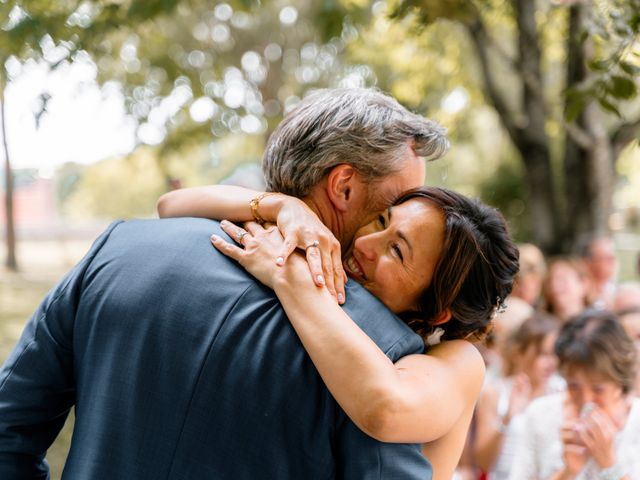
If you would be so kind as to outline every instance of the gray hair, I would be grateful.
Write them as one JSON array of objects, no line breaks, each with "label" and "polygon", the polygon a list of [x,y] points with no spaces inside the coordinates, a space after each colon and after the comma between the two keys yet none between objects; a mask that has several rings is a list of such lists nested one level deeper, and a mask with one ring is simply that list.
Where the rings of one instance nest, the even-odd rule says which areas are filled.
[{"label": "gray hair", "polygon": [[303,99],[283,120],[270,137],[264,154],[262,166],[268,191],[275,191],[298,197],[304,197],[338,164],[348,164],[354,167],[365,181],[371,182],[399,172],[403,166],[403,160],[407,147],[411,146],[417,155],[433,161],[443,155],[449,147],[445,129],[437,123],[407,110],[393,98],[375,89],[354,88],[350,89],[327,89],[317,90]]}]

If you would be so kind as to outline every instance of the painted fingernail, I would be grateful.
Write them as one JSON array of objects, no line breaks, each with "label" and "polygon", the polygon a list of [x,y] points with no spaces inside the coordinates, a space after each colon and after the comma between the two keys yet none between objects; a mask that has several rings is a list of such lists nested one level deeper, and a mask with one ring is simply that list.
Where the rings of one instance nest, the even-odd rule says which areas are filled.
[{"label": "painted fingernail", "polygon": [[325,285],[325,281],[323,276],[321,275],[317,275],[316,280],[319,285]]},{"label": "painted fingernail", "polygon": [[338,293],[337,299],[338,297],[338,302],[342,304],[343,302],[344,304],[345,299],[343,294],[342,293]]},{"label": "painted fingernail", "polygon": [[281,266],[282,265],[284,264],[284,258],[281,256],[280,256],[276,258],[276,264]]},{"label": "painted fingernail", "polygon": [[230,223],[226,220],[223,220],[219,223],[223,226],[226,226]]},{"label": "painted fingernail", "polygon": [[220,239],[221,238],[214,234],[212,234],[210,238],[211,241],[214,242]]}]

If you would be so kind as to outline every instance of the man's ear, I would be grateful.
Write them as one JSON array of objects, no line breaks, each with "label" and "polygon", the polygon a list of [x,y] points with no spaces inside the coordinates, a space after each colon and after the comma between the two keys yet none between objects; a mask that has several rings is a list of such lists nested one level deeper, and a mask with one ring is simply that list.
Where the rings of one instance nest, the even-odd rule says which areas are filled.
[{"label": "man's ear", "polygon": [[452,315],[451,309],[447,308],[436,316],[431,323],[431,325],[438,325],[443,324],[447,322],[451,319]]},{"label": "man's ear", "polygon": [[351,165],[345,164],[341,164],[334,167],[329,173],[327,177],[327,192],[331,201],[336,209],[340,211],[346,211],[355,204],[360,201],[360,197],[365,193],[363,190],[363,184],[357,171]]}]

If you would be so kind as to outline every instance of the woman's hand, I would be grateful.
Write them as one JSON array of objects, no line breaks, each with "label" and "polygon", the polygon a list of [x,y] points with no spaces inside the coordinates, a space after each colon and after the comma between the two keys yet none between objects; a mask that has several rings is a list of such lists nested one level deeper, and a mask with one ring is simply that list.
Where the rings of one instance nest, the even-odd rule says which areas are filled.
[{"label": "woman's hand", "polygon": [[614,423],[607,414],[600,409],[596,407],[581,421],[582,426],[579,430],[579,435],[586,448],[600,469],[607,468],[615,464],[615,447],[614,442],[617,429]]},{"label": "woman's hand", "polygon": [[563,445],[563,459],[567,473],[574,476],[578,474],[583,468],[589,457],[589,452],[584,444],[581,440],[578,432],[581,427],[580,421],[570,420],[562,425],[561,430],[561,438]]},{"label": "woman's hand", "polygon": [[508,415],[507,419],[504,419],[507,421],[525,410],[531,400],[532,387],[528,377],[526,374],[519,374],[513,379],[510,393]]},{"label": "woman's hand", "polygon": [[[277,265],[274,259],[278,253],[282,251],[284,244],[284,239],[276,226],[271,226],[266,229],[255,222],[249,222],[245,223],[246,230],[225,220],[221,222],[221,228],[233,239],[245,248],[240,248],[224,240],[216,235],[211,235],[211,242],[220,252],[237,261],[251,274],[262,283],[272,289],[278,277],[286,277],[286,281],[300,281],[308,276],[308,269],[300,266],[305,264],[303,259],[291,258],[285,267]],[[297,276],[291,277],[297,270]]]},{"label": "woman's hand", "polygon": [[314,282],[319,286],[325,286],[341,305],[345,300],[345,293],[344,284],[348,280],[342,266],[341,246],[330,230],[324,225],[313,211],[302,201],[289,197],[285,198],[278,211],[277,218],[278,227],[284,237],[283,247],[276,255],[279,263],[285,263],[290,254],[297,248],[306,251],[306,257]]}]

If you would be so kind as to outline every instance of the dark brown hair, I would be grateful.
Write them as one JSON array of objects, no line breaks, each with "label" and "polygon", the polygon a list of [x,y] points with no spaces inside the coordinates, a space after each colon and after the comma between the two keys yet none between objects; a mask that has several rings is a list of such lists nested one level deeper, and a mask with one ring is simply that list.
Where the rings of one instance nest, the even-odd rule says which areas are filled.
[{"label": "dark brown hair", "polygon": [[443,249],[434,271],[431,283],[418,299],[418,310],[401,314],[411,327],[425,338],[433,331],[432,320],[449,308],[452,315],[450,320],[440,326],[445,330],[443,339],[455,339],[464,338],[481,339],[490,329],[491,320],[497,308],[501,306],[511,291],[514,277],[518,271],[518,250],[508,233],[505,220],[499,212],[475,199],[471,199],[451,190],[433,187],[421,187],[407,191],[396,201],[396,205],[412,199],[425,199],[442,210],[445,218],[445,233]]},{"label": "dark brown hair", "polygon": [[625,331],[614,313],[604,310],[589,309],[564,324],[558,336],[555,346],[555,351],[559,361],[559,369],[564,375],[570,368],[578,368],[588,371],[596,372],[610,379],[620,386],[625,394],[632,390],[635,379],[635,374],[637,353],[634,343]]}]

